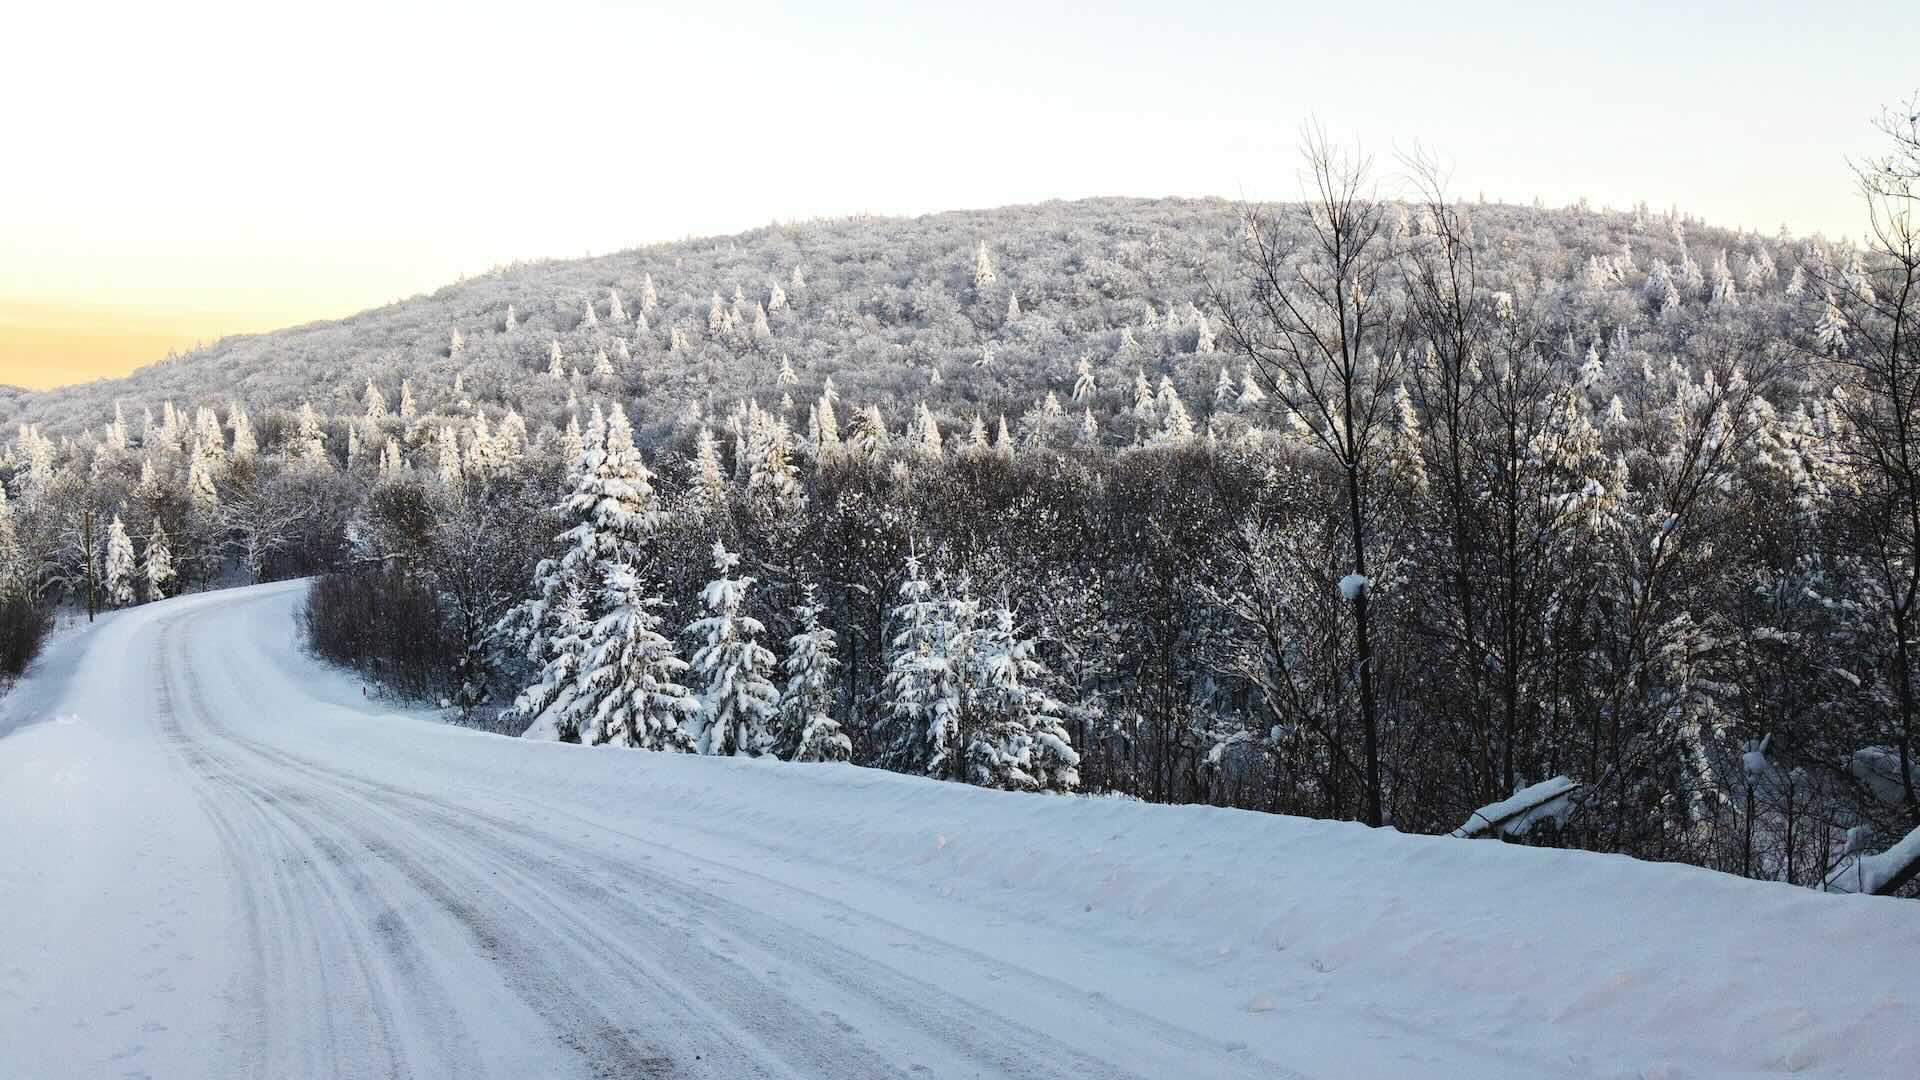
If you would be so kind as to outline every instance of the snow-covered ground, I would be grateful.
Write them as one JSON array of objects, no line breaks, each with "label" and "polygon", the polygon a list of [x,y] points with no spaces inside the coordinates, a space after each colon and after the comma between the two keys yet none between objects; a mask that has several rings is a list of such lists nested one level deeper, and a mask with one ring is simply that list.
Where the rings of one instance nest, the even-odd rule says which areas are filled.
[{"label": "snow-covered ground", "polygon": [[302,657],[292,641],[296,584],[182,598],[116,615],[62,641],[0,707],[0,1076],[831,1077],[1725,1077],[1785,1072],[1911,1078],[1920,1068],[1920,904],[1742,881],[1694,869],[1204,808],[994,793],[842,766],[798,766],[537,744],[460,730],[369,704],[355,681]]}]

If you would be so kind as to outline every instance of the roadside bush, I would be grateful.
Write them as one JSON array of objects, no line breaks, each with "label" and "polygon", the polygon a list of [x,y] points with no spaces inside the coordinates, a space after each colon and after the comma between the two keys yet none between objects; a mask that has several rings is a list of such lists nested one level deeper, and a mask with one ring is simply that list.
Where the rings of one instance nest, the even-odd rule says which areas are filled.
[{"label": "roadside bush", "polygon": [[51,612],[26,596],[13,595],[0,599],[0,677],[11,679],[20,676],[41,650],[52,625]]},{"label": "roadside bush", "polygon": [[321,659],[358,670],[391,692],[407,698],[431,701],[450,696],[449,672],[453,670],[459,649],[444,627],[433,595],[424,585],[396,566],[373,571],[329,574],[316,579],[310,587],[300,620],[309,648]]}]

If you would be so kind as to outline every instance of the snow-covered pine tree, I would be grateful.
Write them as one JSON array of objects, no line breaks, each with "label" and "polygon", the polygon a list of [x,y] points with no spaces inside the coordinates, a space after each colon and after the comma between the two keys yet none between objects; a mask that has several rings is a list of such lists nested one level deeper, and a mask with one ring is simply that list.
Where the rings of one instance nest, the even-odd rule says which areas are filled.
[{"label": "snow-covered pine tree", "polygon": [[108,602],[113,607],[123,607],[134,603],[136,568],[134,546],[118,514],[112,518],[108,531],[104,556],[103,580]]},{"label": "snow-covered pine tree", "polygon": [[368,423],[377,425],[385,420],[388,414],[388,406],[384,394],[372,379],[368,379],[364,395],[364,418]]},{"label": "snow-covered pine tree", "polygon": [[991,259],[985,239],[978,242],[974,275],[974,282],[976,290],[983,293],[998,280]]},{"label": "snow-covered pine tree", "polygon": [[1181,447],[1190,446],[1195,440],[1196,428],[1182,402],[1176,392],[1165,405],[1165,418],[1162,430],[1157,441],[1161,444],[1173,447]]},{"label": "snow-covered pine tree", "polygon": [[236,406],[230,409],[229,417],[233,435],[232,458],[235,462],[250,461],[258,455],[258,441],[246,411]]},{"label": "snow-covered pine tree", "polygon": [[608,321],[614,324],[624,324],[629,320],[617,288],[609,287],[609,314]]},{"label": "snow-covered pine tree", "polygon": [[1223,365],[1219,370],[1213,395],[1213,407],[1216,412],[1233,410],[1238,393],[1228,367]]},{"label": "snow-covered pine tree", "polygon": [[721,459],[717,440],[708,426],[702,424],[697,431],[695,456],[691,466],[691,481],[688,489],[697,505],[708,511],[717,511],[725,506],[730,485]]},{"label": "snow-covered pine tree", "polygon": [[888,671],[882,686],[882,716],[879,723],[880,763],[892,770],[939,776],[953,747],[961,699],[958,675],[948,649],[962,629],[955,624],[953,606],[936,595],[916,553],[908,556],[907,577],[899,589],[901,601],[891,612],[896,631],[891,643]]},{"label": "snow-covered pine tree", "polygon": [[712,550],[716,578],[703,590],[702,601],[710,615],[691,624],[686,631],[705,640],[690,662],[702,685],[694,742],[699,753],[715,755],[764,754],[772,745],[771,723],[779,695],[768,678],[775,667],[773,654],[755,641],[765,627],[745,611],[746,596],[755,578],[733,576],[740,558],[716,540]]},{"label": "snow-covered pine tree", "polygon": [[5,482],[0,482],[0,597],[18,597],[27,595],[32,571],[25,554],[14,509],[7,495]]},{"label": "snow-covered pine tree", "polygon": [[317,469],[329,468],[331,464],[326,447],[326,439],[318,415],[309,403],[303,402],[297,416],[296,428],[293,438],[291,456],[304,466]]},{"label": "snow-covered pine tree", "polygon": [[1090,403],[1096,391],[1095,379],[1090,354],[1082,353],[1076,364],[1076,379],[1072,394],[1073,401],[1084,406]]},{"label": "snow-covered pine tree", "polygon": [[192,452],[189,457],[187,493],[190,504],[198,511],[205,512],[218,505],[218,493],[214,478],[215,460],[204,439],[196,438]]},{"label": "snow-covered pine tree", "polygon": [[404,478],[407,470],[397,438],[390,436],[385,441],[381,457],[380,474],[383,481],[393,482]]},{"label": "snow-covered pine tree", "polygon": [[688,667],[669,639],[659,633],[664,598],[644,587],[630,564],[620,564],[607,569],[601,596],[606,613],[594,624],[580,662],[575,687],[567,694],[556,726],[588,744],[683,752],[694,748],[687,727],[699,705],[679,679]]},{"label": "snow-covered pine tree", "polygon": [[1252,363],[1247,363],[1243,369],[1241,391],[1237,404],[1242,412],[1251,411],[1266,400],[1266,395],[1260,387]]},{"label": "snow-covered pine tree", "polygon": [[547,375],[550,379],[557,381],[564,381],[567,375],[564,355],[559,342],[555,339],[550,345]]},{"label": "snow-covered pine tree", "polygon": [[1034,641],[1017,636],[1012,611],[1003,604],[984,615],[963,651],[969,664],[959,737],[964,741],[964,778],[975,785],[1016,790],[1070,791],[1078,786],[1080,756],[1074,751],[1062,717],[1064,706],[1038,688],[1049,672],[1034,655]]},{"label": "snow-covered pine tree", "polygon": [[146,583],[147,600],[154,601],[164,599],[176,575],[174,566],[170,540],[160,521],[156,518],[146,544],[142,574]]},{"label": "snow-covered pine tree", "polygon": [[804,762],[846,761],[851,755],[851,742],[832,715],[836,670],[839,665],[835,658],[836,634],[819,623],[820,607],[813,585],[804,586],[802,603],[793,610],[801,629],[788,640],[788,655],[782,666],[788,678],[777,707],[778,722],[775,752],[785,760]]}]

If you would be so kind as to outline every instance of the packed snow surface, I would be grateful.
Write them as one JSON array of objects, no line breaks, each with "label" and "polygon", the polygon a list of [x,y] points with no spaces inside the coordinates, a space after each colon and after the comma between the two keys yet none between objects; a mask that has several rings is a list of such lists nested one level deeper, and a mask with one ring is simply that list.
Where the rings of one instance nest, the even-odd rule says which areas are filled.
[{"label": "packed snow surface", "polygon": [[1920,904],[1744,881],[1702,870],[1208,808],[999,793],[854,768],[671,756],[494,738],[380,708],[352,680],[302,657],[292,637],[298,585],[275,585],[168,601],[119,614],[61,642],[0,710],[0,1077],[523,1077],[1729,1077],[1798,1073],[1909,1078],[1920,1055]]}]

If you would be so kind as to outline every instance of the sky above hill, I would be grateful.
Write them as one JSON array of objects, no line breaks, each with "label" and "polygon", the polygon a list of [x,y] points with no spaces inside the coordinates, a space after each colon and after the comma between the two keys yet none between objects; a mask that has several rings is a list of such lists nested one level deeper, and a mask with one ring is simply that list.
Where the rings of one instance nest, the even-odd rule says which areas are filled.
[{"label": "sky above hill", "polygon": [[1276,2],[1088,5],[982,1],[949,9],[878,3],[675,5],[559,0],[544,4],[345,2],[314,8],[202,0],[160,5],[37,5],[9,18],[17,49],[0,68],[0,98],[10,102],[9,167],[0,171],[0,381],[40,387],[124,372],[201,339],[342,315],[414,294],[516,259],[573,256],[817,215],[923,212],[1095,195],[1285,198],[1295,194],[1297,131],[1308,116],[1375,152],[1390,175],[1396,153],[1422,144],[1452,164],[1455,194],[1512,201],[1675,206],[1718,224],[1847,235],[1860,225],[1845,158],[1873,149],[1869,117],[1913,91],[1911,14],[1899,3],[1834,3],[1815,13],[1793,3],[1597,4],[1556,11],[1514,5],[1383,1],[1344,10]]}]

